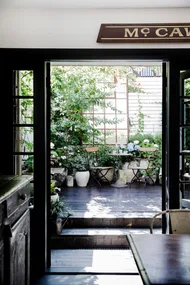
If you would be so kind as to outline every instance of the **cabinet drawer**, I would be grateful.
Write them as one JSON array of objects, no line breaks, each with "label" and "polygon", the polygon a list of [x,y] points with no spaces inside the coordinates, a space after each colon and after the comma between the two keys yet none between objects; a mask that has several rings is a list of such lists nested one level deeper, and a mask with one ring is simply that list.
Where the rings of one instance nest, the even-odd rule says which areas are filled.
[{"label": "cabinet drawer", "polygon": [[6,202],[7,204],[7,218],[9,218],[10,224],[13,224],[24,212],[28,207],[29,206],[30,188],[30,184],[26,185],[20,189],[10,197],[8,198]]}]

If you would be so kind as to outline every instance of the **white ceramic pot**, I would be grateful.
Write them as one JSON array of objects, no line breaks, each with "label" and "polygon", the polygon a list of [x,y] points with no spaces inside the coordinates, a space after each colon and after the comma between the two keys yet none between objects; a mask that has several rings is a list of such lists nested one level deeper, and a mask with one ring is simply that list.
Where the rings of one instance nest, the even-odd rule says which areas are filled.
[{"label": "white ceramic pot", "polygon": [[71,175],[67,175],[66,179],[66,183],[67,187],[73,187],[74,185],[74,177]]},{"label": "white ceramic pot", "polygon": [[54,202],[59,201],[59,196],[57,192],[56,194],[52,195],[51,196],[51,202],[56,203]]},{"label": "white ceramic pot", "polygon": [[82,187],[86,187],[88,183],[90,176],[90,172],[88,171],[77,171],[75,175],[75,179],[76,179],[77,186]]}]

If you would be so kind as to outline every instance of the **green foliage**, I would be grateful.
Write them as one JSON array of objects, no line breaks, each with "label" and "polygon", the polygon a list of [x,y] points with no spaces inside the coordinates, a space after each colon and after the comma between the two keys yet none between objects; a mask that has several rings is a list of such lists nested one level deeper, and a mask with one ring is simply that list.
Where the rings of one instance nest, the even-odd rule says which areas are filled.
[{"label": "green foliage", "polygon": [[33,172],[34,170],[34,157],[35,156],[32,155],[28,156],[28,157],[24,163],[24,169],[25,169],[29,172]]},{"label": "green foliage", "polygon": [[89,166],[88,157],[87,153],[84,148],[80,147],[82,148],[80,148],[76,151],[76,155],[73,158],[72,164],[73,162],[73,167],[74,171],[84,171],[89,170]]},{"label": "green foliage", "polygon": [[137,134],[130,136],[129,141],[130,142],[136,141],[136,140],[140,142],[138,143],[142,146],[144,140],[147,139],[149,140],[149,142],[148,146],[150,146],[150,143],[152,147],[152,144],[156,144],[161,145],[162,141],[162,137],[161,134],[153,134],[149,133],[145,134],[137,133]]},{"label": "green foliage", "polygon": [[149,134],[137,134],[133,136],[130,136],[130,140],[128,141],[132,142],[136,140],[137,141],[139,141],[139,145],[142,147],[152,147],[156,146],[157,148],[157,150],[153,155],[152,152],[140,152],[141,157],[147,157],[154,156],[153,163],[152,161],[153,168],[153,172],[155,172],[156,176],[158,176],[159,170],[162,166],[162,135],[160,134],[153,134],[155,135]]},{"label": "green foliage", "polygon": [[[25,98],[24,97],[33,96],[33,71],[30,71],[26,70],[24,71],[20,71],[20,78],[21,86],[20,84],[21,91],[21,95],[23,96],[23,100],[20,100],[21,119],[21,123],[26,124],[33,124],[34,118],[34,116],[33,99]],[[33,135],[33,128],[28,127],[22,129],[22,145],[24,149],[25,147],[27,151],[33,151],[33,141],[29,141],[32,139],[30,139]]]},{"label": "green foliage", "polygon": [[56,190],[56,181],[51,181],[50,188],[50,193],[51,195],[55,195],[57,193]]},{"label": "green foliage", "polygon": [[185,92],[186,96],[190,96],[190,79],[186,79],[185,82]]},{"label": "green foliage", "polygon": [[[52,139],[57,147],[61,147],[65,145],[81,145],[88,142],[90,137],[96,137],[100,135],[100,132],[93,126],[91,118],[87,114],[95,105],[101,108],[105,107],[104,97],[109,94],[100,86],[98,86],[96,79],[97,71],[94,69],[86,71],[85,67],[78,67],[60,66],[52,68],[52,83],[51,87],[52,95],[51,105],[52,103],[51,114],[52,121],[51,128],[51,133]],[[107,88],[110,90],[115,86],[108,84]],[[94,74],[95,70],[96,74]]]},{"label": "green foliage", "polygon": [[70,145],[54,150],[51,151],[51,165],[54,167],[63,167],[67,169],[68,170],[68,174],[72,175],[77,170],[88,170],[89,168],[88,163],[88,159],[87,154],[84,147],[82,146],[68,146]]},{"label": "green foliage", "polygon": [[68,207],[65,202],[63,196],[60,201],[60,199],[55,201],[56,202],[52,202],[51,200],[51,205],[50,212],[52,220],[56,221],[55,220],[59,217],[60,218],[64,218],[72,215],[70,213]]},{"label": "green foliage", "polygon": [[110,102],[105,100],[105,97],[113,97],[114,92],[118,78],[124,79],[128,78],[129,82],[128,88],[130,92],[134,91],[142,92],[141,86],[135,86],[135,79],[134,70],[129,67],[101,66],[53,66],[51,72],[51,139],[57,148],[63,147],[67,145],[97,144],[102,143],[101,138],[101,132],[96,128],[102,124],[114,124],[120,121],[115,118],[110,119],[96,116],[91,117],[91,112],[93,108],[104,109],[108,108],[115,112],[115,111],[119,112]]},{"label": "green foliage", "polygon": [[114,167],[116,163],[117,158],[113,156],[111,156],[109,155],[113,152],[113,148],[112,146],[104,145],[100,145],[99,148],[97,155],[97,160],[98,166],[112,166]]},{"label": "green foliage", "polygon": [[138,130],[137,132],[141,134],[144,132],[144,118],[145,116],[143,112],[142,111],[142,104],[140,100],[139,95],[138,96]]}]

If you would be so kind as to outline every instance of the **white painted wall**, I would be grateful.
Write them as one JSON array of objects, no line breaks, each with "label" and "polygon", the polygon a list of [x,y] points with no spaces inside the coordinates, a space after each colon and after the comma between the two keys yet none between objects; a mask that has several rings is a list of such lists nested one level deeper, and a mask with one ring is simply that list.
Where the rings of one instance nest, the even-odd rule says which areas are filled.
[{"label": "white painted wall", "polygon": [[190,48],[190,43],[158,43],[136,44],[132,43],[116,44],[101,44],[96,42],[101,23],[186,23],[190,22],[190,8],[183,9],[121,9],[94,9],[88,10],[64,9],[66,10],[58,9],[45,10],[43,9],[10,9],[2,8],[0,11],[0,48],[120,48],[124,49],[133,48]]}]

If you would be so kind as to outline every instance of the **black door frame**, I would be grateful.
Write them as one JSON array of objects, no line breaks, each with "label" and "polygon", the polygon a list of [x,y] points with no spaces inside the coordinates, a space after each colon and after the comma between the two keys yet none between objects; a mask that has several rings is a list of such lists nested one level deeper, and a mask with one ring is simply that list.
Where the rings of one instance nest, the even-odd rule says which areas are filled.
[{"label": "black door frame", "polygon": [[[30,69],[34,70],[34,76],[35,84],[34,89],[35,99],[34,106],[36,113],[35,126],[36,130],[35,135],[35,151],[36,159],[34,180],[37,181],[36,186],[35,222],[36,224],[35,231],[38,238],[38,243],[35,260],[35,271],[36,277],[44,274],[48,265],[47,246],[47,222],[48,192],[49,187],[48,180],[49,174],[47,165],[49,160],[49,146],[50,139],[48,131],[49,124],[47,120],[50,105],[47,100],[46,87],[46,62],[60,60],[144,60],[168,62],[166,70],[169,76],[165,80],[167,83],[167,89],[166,100],[163,111],[165,115],[162,122],[165,122],[164,130],[165,142],[163,157],[167,159],[163,166],[164,192],[167,190],[169,198],[169,208],[179,208],[179,202],[178,196],[179,188],[179,181],[178,177],[179,165],[179,160],[178,156],[179,150],[179,141],[172,139],[178,135],[179,110],[177,100],[179,93],[179,67],[187,66],[187,58],[190,58],[190,49],[93,49],[0,49],[0,54],[2,66],[0,73],[1,86],[8,86],[2,89],[6,91],[6,96],[2,96],[2,104],[0,104],[0,114],[1,130],[6,134],[6,140],[0,140],[3,162],[0,167],[0,173],[5,174],[12,174],[12,160],[11,155],[13,150],[12,139],[12,121],[9,116],[12,112],[12,70],[19,69]],[[7,109],[7,114],[3,116],[3,111],[5,104]]]}]

